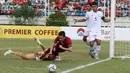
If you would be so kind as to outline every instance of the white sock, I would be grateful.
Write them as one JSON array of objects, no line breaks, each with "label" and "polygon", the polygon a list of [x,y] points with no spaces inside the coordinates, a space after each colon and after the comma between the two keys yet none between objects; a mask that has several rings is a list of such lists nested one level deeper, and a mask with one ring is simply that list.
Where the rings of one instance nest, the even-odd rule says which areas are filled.
[{"label": "white sock", "polygon": [[95,52],[96,52],[95,56],[99,57],[98,56],[101,50],[101,46],[99,45],[97,45]]},{"label": "white sock", "polygon": [[91,47],[89,47],[90,49],[89,48],[90,52],[93,52],[94,51],[94,47],[89,46]]}]

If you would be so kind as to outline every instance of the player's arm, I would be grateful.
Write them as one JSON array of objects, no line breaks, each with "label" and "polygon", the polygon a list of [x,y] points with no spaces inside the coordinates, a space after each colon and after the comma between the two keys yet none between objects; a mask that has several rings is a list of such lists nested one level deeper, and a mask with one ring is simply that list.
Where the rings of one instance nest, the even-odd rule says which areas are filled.
[{"label": "player's arm", "polygon": [[50,48],[50,50],[49,54],[52,54],[52,52],[54,44],[52,44]]},{"label": "player's arm", "polygon": [[76,24],[78,22],[85,22],[87,20],[85,19],[81,19],[77,20],[79,19],[74,19],[74,24]]},{"label": "player's arm", "polygon": [[79,19],[74,19],[76,23],[77,22],[83,22],[87,20],[83,18],[84,19],[81,19],[77,20]]},{"label": "player's arm", "polygon": [[59,45],[60,48],[66,51],[72,52],[72,43],[71,39],[68,39],[66,45],[67,43],[67,48],[62,46],[63,45]]},{"label": "player's arm", "polygon": [[85,22],[89,17],[88,13],[86,13],[86,15],[83,19],[79,19],[78,21],[78,19],[74,19],[74,23],[81,22]]},{"label": "player's arm", "polygon": [[59,47],[64,50],[67,51],[72,52],[72,47],[66,48],[61,45]]},{"label": "player's arm", "polygon": [[110,19],[107,19],[103,16],[101,19],[105,22],[110,22]]},{"label": "player's arm", "polygon": [[49,54],[52,54],[52,51],[57,44],[58,43],[60,42],[58,41],[56,42],[54,42],[50,48],[50,50]]},{"label": "player's arm", "polygon": [[53,44],[51,45],[49,54],[52,54],[52,51],[55,45],[58,45],[56,44],[60,41],[58,41],[58,37],[56,37]]}]

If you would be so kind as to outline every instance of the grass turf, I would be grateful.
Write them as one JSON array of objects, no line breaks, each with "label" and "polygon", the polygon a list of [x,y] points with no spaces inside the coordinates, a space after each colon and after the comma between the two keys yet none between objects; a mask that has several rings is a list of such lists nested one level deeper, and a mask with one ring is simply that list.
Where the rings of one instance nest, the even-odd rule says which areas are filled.
[{"label": "grass turf", "polygon": [[[23,60],[20,58],[14,55],[3,56],[3,54],[7,49],[11,48],[13,50],[22,52],[27,53],[32,53],[36,51],[40,51],[41,49],[33,39],[0,39],[0,73],[48,73],[47,68],[48,65],[52,63],[57,65],[57,73],[58,73],[65,70],[70,69],[77,66],[91,63],[96,61],[98,60],[91,59],[91,58],[88,54],[88,50],[86,45],[81,41],[75,40],[72,45],[73,47],[73,52],[69,52],[61,53],[60,56],[65,59],[64,60],[59,62],[51,61],[42,61],[38,62],[34,60]],[[69,73],[128,73],[130,72],[129,67],[130,66],[129,59],[124,60],[118,59],[113,59],[111,60],[106,62],[91,66],[92,67],[86,67],[82,69],[76,70]],[[108,58],[109,50],[109,42],[107,41],[102,41],[102,50],[100,55],[100,59],[103,59]],[[47,47],[48,47],[54,42],[51,40],[41,40],[42,43]]]}]

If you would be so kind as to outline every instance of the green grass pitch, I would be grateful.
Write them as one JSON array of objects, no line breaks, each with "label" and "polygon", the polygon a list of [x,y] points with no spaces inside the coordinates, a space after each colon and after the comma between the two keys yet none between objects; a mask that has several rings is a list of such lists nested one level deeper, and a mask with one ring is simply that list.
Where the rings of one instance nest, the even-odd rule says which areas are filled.
[{"label": "green grass pitch", "polygon": [[[36,51],[40,51],[41,49],[33,39],[0,39],[0,73],[48,73],[47,68],[48,65],[52,63],[57,65],[57,69],[56,73],[58,73],[65,70],[73,68],[77,66],[88,64],[94,62],[98,61],[91,58],[88,54],[88,50],[86,45],[81,41],[77,40],[73,41],[73,45],[72,43],[73,48],[73,52],[69,52],[61,53],[60,56],[65,59],[64,60],[59,62],[51,61],[42,61],[38,62],[34,60],[23,60],[20,58],[14,55],[11,55],[3,56],[3,54],[6,50],[10,48],[15,51],[18,51],[26,53],[32,53]],[[122,59],[113,59],[109,61],[108,61],[98,64],[88,67],[87,67],[77,70],[70,72],[71,73],[130,73],[130,68],[129,70],[130,64],[130,59],[120,60]],[[102,50],[100,54],[100,60],[108,58],[109,52],[109,41],[102,41]],[[54,42],[51,40],[41,40],[41,41],[46,47],[50,47],[50,45]]]}]

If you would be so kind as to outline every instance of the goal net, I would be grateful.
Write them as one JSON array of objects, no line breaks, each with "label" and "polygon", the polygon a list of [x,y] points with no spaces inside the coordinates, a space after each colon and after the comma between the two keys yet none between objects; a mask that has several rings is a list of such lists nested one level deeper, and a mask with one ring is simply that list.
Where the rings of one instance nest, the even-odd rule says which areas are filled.
[{"label": "goal net", "polygon": [[130,1],[128,0],[111,0],[111,11],[110,9],[111,13],[111,28],[110,32],[111,32],[110,38],[111,36],[110,43],[110,57],[118,58],[125,57],[127,58],[128,57],[129,59],[130,55],[130,32],[129,34],[130,30]]}]

